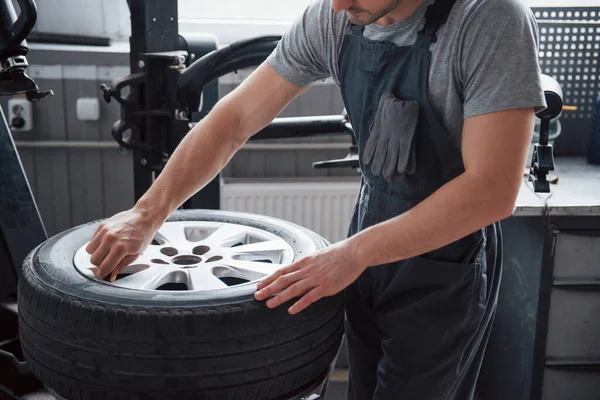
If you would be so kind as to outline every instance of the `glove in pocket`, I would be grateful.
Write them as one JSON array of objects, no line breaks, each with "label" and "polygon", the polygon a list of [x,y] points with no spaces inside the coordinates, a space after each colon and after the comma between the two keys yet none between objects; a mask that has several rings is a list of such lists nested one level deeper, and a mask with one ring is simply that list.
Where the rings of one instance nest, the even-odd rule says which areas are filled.
[{"label": "glove in pocket", "polygon": [[371,164],[371,170],[374,176],[383,175],[386,181],[390,182],[395,178],[402,178],[406,175],[413,175],[416,169],[415,138],[419,115],[419,102],[412,100],[400,100],[393,93],[387,92],[381,96],[376,114],[371,126],[362,161],[367,165]]}]

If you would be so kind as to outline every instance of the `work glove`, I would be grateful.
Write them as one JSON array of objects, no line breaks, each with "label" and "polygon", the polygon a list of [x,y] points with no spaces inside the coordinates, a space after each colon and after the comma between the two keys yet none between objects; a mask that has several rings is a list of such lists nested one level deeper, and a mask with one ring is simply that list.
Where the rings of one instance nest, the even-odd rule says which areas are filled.
[{"label": "work glove", "polygon": [[371,125],[369,135],[363,155],[363,163],[367,165],[371,164],[371,171],[374,176],[382,175],[386,181],[391,182],[393,178],[403,178],[406,174],[411,175],[415,173],[416,168],[415,145],[415,137],[419,115],[419,105],[417,101],[400,100],[390,92],[382,94],[375,117]]}]

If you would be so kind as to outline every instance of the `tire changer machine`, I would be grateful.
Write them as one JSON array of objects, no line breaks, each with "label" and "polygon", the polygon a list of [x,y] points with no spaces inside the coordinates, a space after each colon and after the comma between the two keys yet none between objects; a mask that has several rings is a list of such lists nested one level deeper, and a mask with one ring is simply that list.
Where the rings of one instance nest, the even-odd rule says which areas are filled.
[{"label": "tire changer machine", "polygon": [[[112,127],[112,137],[124,148],[133,151],[135,195],[136,201],[148,189],[178,144],[196,122],[201,120],[219,99],[217,78],[235,71],[260,65],[274,49],[281,37],[269,36],[240,41],[218,49],[214,40],[186,39],[178,33],[178,14],[177,1],[126,0],[131,13],[130,64],[131,74],[101,87],[101,95],[107,103],[114,99],[121,105],[121,119]],[[48,238],[11,134],[10,126],[0,107],[0,399],[15,399],[44,388],[30,370],[20,350],[16,293],[20,265],[29,252]],[[53,95],[52,90],[43,90],[26,74],[28,47],[26,39],[37,21],[37,8],[34,0],[16,0],[20,10],[18,15],[11,0],[0,0],[0,96],[22,95],[32,103]],[[317,135],[350,135],[353,143],[345,158],[314,163],[313,168],[359,168],[358,150],[351,125],[343,112],[339,115],[313,117],[277,118],[267,127],[254,136],[251,140],[296,138]],[[551,120],[559,115],[562,109],[562,91],[557,81],[544,75],[544,86],[548,107],[536,114],[541,120],[540,141],[535,145],[529,178],[536,192],[550,192],[547,173],[554,169],[552,146],[548,143]],[[220,209],[219,176],[181,207],[189,209]],[[324,398],[328,377],[319,386],[295,399],[314,400]],[[9,121],[13,125],[20,121]]]}]

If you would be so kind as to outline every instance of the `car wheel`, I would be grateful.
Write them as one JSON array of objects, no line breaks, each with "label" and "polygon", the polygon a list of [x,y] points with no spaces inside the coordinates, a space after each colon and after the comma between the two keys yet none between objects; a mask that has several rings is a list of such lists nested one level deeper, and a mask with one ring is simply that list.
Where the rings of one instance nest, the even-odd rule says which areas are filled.
[{"label": "car wheel", "polygon": [[131,399],[287,399],[313,385],[327,373],[337,354],[343,335],[343,294],[324,298],[294,317],[286,313],[290,303],[272,310],[253,298],[257,282],[278,269],[327,246],[327,242],[319,235],[286,221],[252,214],[207,210],[176,211],[159,230],[152,243],[113,283],[96,278],[91,271],[90,257],[84,250],[100,221],[77,227],[52,237],[32,251],[23,264],[18,291],[21,342],[24,355],[34,374],[52,391],[69,400]]}]

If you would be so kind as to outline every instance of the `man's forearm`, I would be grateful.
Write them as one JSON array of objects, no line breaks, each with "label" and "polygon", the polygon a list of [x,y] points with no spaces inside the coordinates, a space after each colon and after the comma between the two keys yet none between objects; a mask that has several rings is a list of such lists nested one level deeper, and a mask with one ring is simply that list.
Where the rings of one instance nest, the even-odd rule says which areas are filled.
[{"label": "man's forearm", "polygon": [[234,133],[239,132],[240,119],[231,108],[219,103],[206,118],[196,125],[182,141],[172,155],[162,172],[146,193],[140,198],[135,207],[142,212],[146,212],[160,223],[166,219],[173,211],[213,179],[222,170],[242,144],[236,141]]},{"label": "man's forearm", "polygon": [[489,190],[489,179],[486,190],[481,190],[484,185],[480,178],[465,174],[448,183],[414,208],[401,215],[367,229],[348,239],[348,244],[361,264],[370,267],[414,257],[432,251],[461,238],[483,227],[507,217],[512,213],[513,200],[516,195],[513,190]]}]

